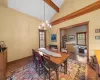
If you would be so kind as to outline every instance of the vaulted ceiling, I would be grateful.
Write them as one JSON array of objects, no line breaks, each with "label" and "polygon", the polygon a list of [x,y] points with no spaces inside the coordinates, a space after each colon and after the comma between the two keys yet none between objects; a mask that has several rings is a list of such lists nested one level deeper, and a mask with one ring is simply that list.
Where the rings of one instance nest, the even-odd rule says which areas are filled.
[{"label": "vaulted ceiling", "polygon": [[[44,20],[44,0],[8,0],[8,7],[16,10],[29,15],[37,18],[41,20]],[[50,21],[50,20],[54,15],[56,12],[53,8],[46,3],[45,4],[45,19],[49,21]],[[61,7],[64,2],[64,0],[52,0],[52,1],[59,9]]]}]

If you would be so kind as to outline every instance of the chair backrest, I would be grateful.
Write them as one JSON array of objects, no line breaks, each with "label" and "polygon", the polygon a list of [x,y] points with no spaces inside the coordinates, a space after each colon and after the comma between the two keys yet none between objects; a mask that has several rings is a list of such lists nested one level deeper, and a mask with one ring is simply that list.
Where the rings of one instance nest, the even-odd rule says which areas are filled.
[{"label": "chair backrest", "polygon": [[43,61],[45,65],[46,65],[50,63],[50,57],[46,55],[43,54]]},{"label": "chair backrest", "polygon": [[49,56],[47,55],[43,55],[43,59],[44,65],[45,66],[50,69],[50,68],[54,69],[52,68],[56,68],[56,64],[55,64],[51,61]]},{"label": "chair backrest", "polygon": [[33,49],[32,48],[33,60],[35,57],[35,52],[37,52]]},{"label": "chair backrest", "polygon": [[42,57],[40,54],[33,49],[32,50],[32,51],[34,58],[37,62],[41,64],[43,62]]},{"label": "chair backrest", "polygon": [[37,61],[41,64],[43,63],[43,59],[41,55],[37,52],[35,52],[35,56]]},{"label": "chair backrest", "polygon": [[43,57],[49,60],[50,60],[50,57],[47,55],[43,54]]}]

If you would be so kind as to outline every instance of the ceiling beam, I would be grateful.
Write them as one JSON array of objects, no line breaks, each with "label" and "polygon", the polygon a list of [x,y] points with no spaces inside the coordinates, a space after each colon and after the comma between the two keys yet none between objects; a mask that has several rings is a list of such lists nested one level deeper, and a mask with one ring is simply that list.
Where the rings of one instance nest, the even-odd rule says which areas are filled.
[{"label": "ceiling beam", "polygon": [[89,13],[98,9],[100,9],[100,0],[98,1],[97,1],[94,3],[83,8],[79,10],[65,16],[63,16],[63,17],[56,20],[52,22],[51,21],[51,25],[56,25],[66,21],[80,16],[85,14]]},{"label": "ceiling beam", "polygon": [[44,0],[47,4],[51,6],[52,8],[58,12],[59,12],[59,8],[50,0]]}]

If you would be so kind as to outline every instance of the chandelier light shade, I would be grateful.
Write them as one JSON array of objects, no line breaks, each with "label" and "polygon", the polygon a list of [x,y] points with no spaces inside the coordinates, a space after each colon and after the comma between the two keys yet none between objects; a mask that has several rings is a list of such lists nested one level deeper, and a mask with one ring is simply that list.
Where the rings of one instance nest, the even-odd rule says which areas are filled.
[{"label": "chandelier light shade", "polygon": [[48,20],[45,20],[45,1],[44,4],[44,21],[39,25],[39,29],[46,30],[47,28],[51,28],[51,25]]}]

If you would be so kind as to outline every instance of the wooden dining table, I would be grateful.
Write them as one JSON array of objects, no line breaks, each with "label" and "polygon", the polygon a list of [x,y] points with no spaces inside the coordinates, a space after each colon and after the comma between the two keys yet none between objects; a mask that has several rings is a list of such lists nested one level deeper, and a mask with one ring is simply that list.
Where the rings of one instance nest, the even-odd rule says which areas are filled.
[{"label": "wooden dining table", "polygon": [[[41,51],[38,51],[40,54],[41,55],[45,54],[50,57],[50,61],[51,61],[57,65],[57,66],[60,66],[63,62],[64,64],[64,69],[65,67],[64,72],[66,75],[67,73],[67,60],[72,54],[73,53],[68,53],[58,52],[54,52],[61,55],[61,57],[55,57],[51,55],[49,55]],[[58,77],[59,74],[57,72],[57,80],[59,80]],[[50,49],[50,51],[51,51],[51,50]],[[65,64],[66,64],[66,65],[65,66]],[[58,68],[59,68],[60,67],[58,67]],[[58,70],[58,69],[57,68],[57,70]]]}]

